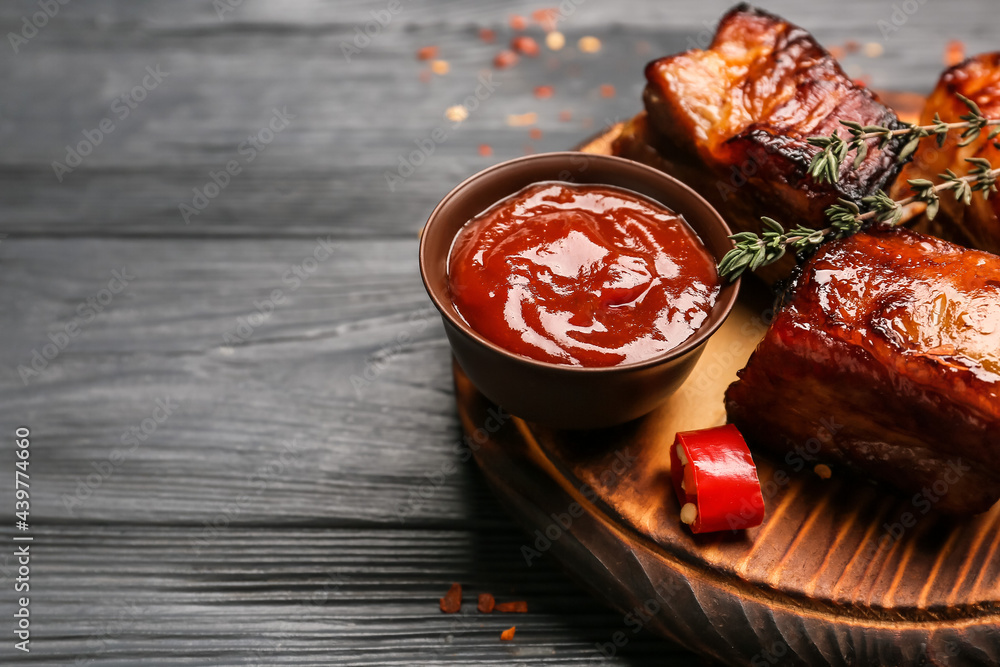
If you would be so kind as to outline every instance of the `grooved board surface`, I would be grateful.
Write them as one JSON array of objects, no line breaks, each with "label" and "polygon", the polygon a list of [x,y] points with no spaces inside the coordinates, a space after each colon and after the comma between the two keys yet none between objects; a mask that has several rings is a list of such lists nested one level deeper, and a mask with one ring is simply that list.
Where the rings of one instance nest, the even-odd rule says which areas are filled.
[{"label": "grooved board surface", "polygon": [[[572,485],[592,487],[621,523],[670,552],[710,572],[760,591],[771,590],[817,608],[834,609],[847,616],[885,620],[933,621],[944,619],[1000,618],[1000,503],[984,514],[962,520],[933,512],[933,490],[920,497],[899,497],[837,469],[828,481],[814,475],[807,447],[800,446],[782,459],[754,450],[766,508],[764,524],[741,532],[692,535],[678,520],[680,509],[671,484],[669,449],[677,432],[725,424],[722,396],[758,342],[771,311],[767,291],[751,283],[724,325],[711,339],[703,357],[684,386],[658,410],[636,422],[612,429],[584,433],[518,425],[522,437],[537,442]],[[827,437],[822,428],[838,429],[835,421],[825,420],[816,437]],[[959,481],[967,464],[956,460]]]},{"label": "grooved board surface", "polygon": [[[554,431],[514,418],[487,436],[475,456],[502,503],[536,539],[527,546],[529,558],[555,557],[599,598],[619,609],[628,620],[724,664],[853,665],[994,665],[1000,652],[1000,595],[994,558],[1000,537],[996,509],[974,520],[961,522],[919,513],[906,499],[891,499],[854,480],[818,482],[808,468],[797,474],[764,457],[755,454],[768,512],[762,526],[739,532],[692,535],[679,521],[679,507],[670,484],[669,448],[675,431],[721,424],[706,398],[721,393],[740,363],[741,342],[752,312],[744,300],[710,342],[688,385],[654,413],[624,426],[588,432]],[[470,435],[487,419],[491,407],[456,364],[455,373],[463,425]],[[906,511],[917,515],[915,523],[900,523]],[[723,350],[731,350],[732,361],[719,365]]]},{"label": "grooved board surface", "polygon": [[[0,514],[0,544],[12,544],[14,428],[31,427],[31,654],[15,652],[9,623],[14,607],[12,548],[0,547],[0,664],[524,664],[696,665],[700,659],[587,596],[548,555],[527,565],[520,549],[527,539],[500,508],[462,446],[447,342],[416,274],[417,233],[435,203],[458,181],[495,162],[531,151],[563,150],[638,112],[646,61],[700,43],[730,2],[584,1],[560,25],[568,46],[489,76],[491,59],[512,37],[507,18],[556,3],[401,0],[402,10],[347,62],[343,50],[389,4],[381,0],[195,1],[97,0],[66,3],[15,51],[11,38],[40,10],[37,0],[0,3]],[[894,3],[773,1],[765,6],[814,31],[828,45],[878,43],[882,56],[848,55],[844,66],[883,89],[928,91],[939,74],[946,40],[960,37],[971,52],[994,48],[999,19],[990,0],[923,4],[884,37],[878,22],[893,22]],[[476,616],[470,604],[479,590],[528,601],[532,612],[515,618]],[[392,190],[385,179],[440,127],[447,137]],[[453,580],[467,584],[467,609],[459,619],[440,614],[436,602]],[[422,81],[417,49],[436,44],[450,71]],[[444,117],[446,108],[466,103],[486,81],[493,90],[457,125]],[[69,325],[74,334],[52,359],[37,358]],[[586,34],[601,38],[601,52],[584,55],[575,45]],[[507,118],[534,112],[540,139]],[[66,158],[82,141],[94,144],[74,167]],[[499,631],[516,623],[516,640],[500,643]],[[497,32],[494,45],[478,39],[483,26]],[[538,100],[533,90],[553,85],[554,97]]]}]

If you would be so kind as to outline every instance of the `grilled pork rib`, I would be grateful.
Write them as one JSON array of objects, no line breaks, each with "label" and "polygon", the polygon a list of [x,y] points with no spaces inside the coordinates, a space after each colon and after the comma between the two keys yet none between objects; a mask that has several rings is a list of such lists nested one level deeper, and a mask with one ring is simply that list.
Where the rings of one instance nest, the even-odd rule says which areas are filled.
[{"label": "grilled pork rib", "polygon": [[725,396],[728,416],[750,440],[783,454],[803,446],[818,461],[844,464],[913,496],[915,503],[954,513],[983,513],[1000,497],[1000,257],[903,229],[893,232],[861,234],[823,246],[790,285],[783,304],[760,345]]},{"label": "grilled pork rib", "polygon": [[[903,141],[896,139],[880,150],[875,139],[870,140],[868,154],[856,170],[852,168],[853,154],[843,163],[838,184],[819,184],[807,173],[810,162],[819,149],[807,143],[806,138],[836,131],[846,138],[850,135],[838,121],[842,119],[901,128],[894,113],[879,102],[873,92],[852,82],[826,50],[806,31],[768,13],[741,4],[723,16],[711,46],[705,50],[692,50],[651,62],[646,69],[647,85],[644,95],[646,114],[630,121],[615,145],[616,153],[656,166],[685,180],[717,207],[735,231],[760,231],[760,215],[768,215],[790,226],[801,224],[817,228],[826,227],[824,209],[841,197],[860,200],[890,183],[898,171],[896,158]],[[760,272],[767,280],[787,275],[793,265],[791,259]]]},{"label": "grilled pork rib", "polygon": [[[912,496],[914,507],[957,513],[983,513],[1000,497],[1000,258],[907,230],[864,233],[825,245],[797,273],[766,336],[725,396],[728,416],[750,440],[781,455],[847,466]],[[819,184],[807,174],[817,149],[805,139],[835,131],[848,138],[840,119],[900,128],[896,115],[866,89],[853,83],[807,32],[769,14],[741,5],[723,17],[711,47],[656,60],[647,67],[646,111],[625,124],[612,145],[613,153],[654,166],[685,181],[712,203],[736,231],[760,231],[759,217],[766,214],[790,226],[826,227],[823,209],[841,197],[856,201],[890,185],[899,171],[897,158],[906,138],[894,140],[881,149],[870,139],[867,155],[855,171],[852,154],[841,164],[839,184]],[[995,94],[996,81],[966,65],[947,76],[952,110],[941,112],[946,121],[966,112],[954,92],[973,96],[989,116],[983,94]],[[788,276],[794,261],[788,256],[781,263],[761,268],[756,274],[769,281]],[[952,166],[957,157],[951,153],[934,156],[928,172]],[[1000,73],[996,56],[980,67]],[[940,107],[944,100],[940,88],[928,108]],[[1000,227],[992,217],[993,238],[1000,239]]]},{"label": "grilled pork rib", "polygon": [[[920,124],[931,124],[936,113],[945,122],[960,122],[960,116],[968,113],[968,108],[957,95],[962,95],[976,102],[986,117],[1000,119],[1000,51],[978,55],[945,71],[926,103],[920,118]],[[1000,254],[1000,198],[994,195],[987,200],[977,193],[968,207],[944,192],[939,212],[933,221],[923,221],[921,228],[937,236],[980,249]],[[988,138],[990,128],[981,133],[979,138],[964,147],[960,147],[960,132],[952,132],[943,146],[938,147],[933,139],[924,140],[894,186],[893,197],[902,198],[912,194],[906,180],[917,178],[939,181],[939,175],[948,169],[959,175],[967,173],[971,165],[964,160],[971,157],[985,158],[995,165],[1000,165],[1000,152]]]}]

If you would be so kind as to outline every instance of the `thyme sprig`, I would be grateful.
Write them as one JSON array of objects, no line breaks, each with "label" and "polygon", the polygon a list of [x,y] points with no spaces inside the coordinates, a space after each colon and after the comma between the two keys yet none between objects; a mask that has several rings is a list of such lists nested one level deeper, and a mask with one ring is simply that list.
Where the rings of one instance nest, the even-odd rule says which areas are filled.
[{"label": "thyme sprig", "polygon": [[[767,217],[761,217],[765,230],[760,234],[744,232],[730,236],[735,244],[718,265],[720,275],[734,281],[746,270],[754,271],[763,266],[778,261],[790,249],[800,255],[808,254],[828,240],[848,237],[872,223],[892,227],[900,224],[905,206],[915,202],[925,202],[927,218],[933,219],[940,209],[940,193],[953,190],[955,200],[969,206],[974,192],[981,191],[985,200],[995,191],[1000,173],[986,158],[966,158],[972,166],[966,176],[959,176],[949,169],[939,176],[943,181],[937,184],[925,179],[912,179],[907,181],[914,195],[895,201],[883,191],[861,199],[860,204],[843,198],[824,211],[830,225],[818,230],[800,225],[787,231],[776,221]],[[852,167],[857,169],[868,154],[868,139],[876,139],[880,150],[896,137],[912,135],[896,158],[901,163],[910,157],[923,139],[933,136],[941,148],[951,130],[962,130],[958,146],[965,146],[976,140],[985,128],[995,126],[986,137],[991,141],[1000,136],[1000,119],[986,118],[976,102],[959,94],[959,98],[970,112],[959,116],[960,122],[944,123],[936,113],[932,124],[920,126],[908,124],[898,129],[846,120],[840,120],[852,137],[847,141],[835,131],[829,136],[809,137],[806,142],[822,149],[813,157],[808,172],[817,182],[837,183],[843,162],[851,150],[856,151]],[[1000,141],[993,144],[1000,150]]]},{"label": "thyme sprig", "polygon": [[849,130],[851,139],[844,139],[835,131],[828,136],[808,137],[807,142],[822,149],[812,159],[808,172],[817,182],[835,183],[839,180],[840,168],[850,151],[855,150],[853,168],[857,169],[868,154],[868,139],[878,139],[877,146],[882,149],[895,137],[912,135],[898,155],[898,160],[902,161],[910,157],[924,138],[934,136],[940,148],[952,130],[962,130],[959,146],[965,146],[977,139],[986,127],[995,126],[988,136],[989,141],[995,139],[1000,133],[1000,119],[990,119],[985,117],[977,103],[959,94],[958,98],[968,107],[969,113],[960,115],[960,122],[944,123],[936,113],[932,124],[922,125],[905,124],[904,128],[894,129],[878,125],[863,125],[857,121],[843,120],[839,122]]},{"label": "thyme sprig", "polygon": [[925,179],[913,179],[907,181],[914,194],[901,200],[893,200],[881,190],[872,196],[862,198],[860,205],[845,198],[825,210],[829,226],[817,230],[800,225],[787,231],[776,221],[768,217],[761,217],[765,230],[759,235],[752,232],[742,232],[729,237],[737,244],[726,254],[718,266],[719,274],[733,282],[746,270],[755,271],[762,266],[776,262],[790,249],[797,254],[808,254],[827,241],[851,236],[869,224],[881,224],[886,227],[894,227],[900,224],[904,207],[913,202],[923,202],[927,204],[926,214],[930,220],[938,213],[941,192],[954,191],[954,199],[966,205],[970,204],[974,192],[981,191],[985,200],[997,189],[1000,169],[994,169],[989,161],[983,158],[967,158],[972,165],[966,176],[957,176],[950,169],[939,175],[943,182],[937,184]]}]

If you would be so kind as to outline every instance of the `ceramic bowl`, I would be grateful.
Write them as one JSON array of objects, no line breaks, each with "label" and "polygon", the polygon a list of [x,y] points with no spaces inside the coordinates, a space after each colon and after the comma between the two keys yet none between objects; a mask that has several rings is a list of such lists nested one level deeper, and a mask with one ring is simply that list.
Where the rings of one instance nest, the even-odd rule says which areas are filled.
[{"label": "ceramic bowl", "polygon": [[557,428],[587,429],[611,426],[643,416],[665,401],[688,377],[709,338],[728,317],[737,297],[740,281],[724,284],[709,316],[690,338],[671,350],[639,362],[607,367],[581,367],[542,362],[502,349],[468,325],[453,305],[449,292],[447,264],[454,237],[469,220],[501,200],[540,180],[618,186],[644,195],[683,216],[718,262],[733,246],[728,225],[708,202],[679,180],[650,167],[618,157],[570,152],[534,154],[498,164],[467,179],[447,194],[431,214],[421,236],[419,254],[421,276],[428,293],[443,317],[444,327],[454,355],[466,375],[485,396],[515,416]]}]

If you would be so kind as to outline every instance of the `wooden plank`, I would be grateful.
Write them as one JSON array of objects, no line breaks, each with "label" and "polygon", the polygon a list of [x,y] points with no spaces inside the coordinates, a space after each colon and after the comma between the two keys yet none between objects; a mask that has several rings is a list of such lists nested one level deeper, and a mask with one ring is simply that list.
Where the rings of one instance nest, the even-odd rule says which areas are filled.
[{"label": "wooden plank", "polygon": [[[497,664],[601,664],[595,645],[622,630],[630,642],[610,664],[694,664],[694,658],[632,629],[619,614],[603,612],[546,561],[527,569],[518,552],[524,539],[499,509],[471,464],[460,462],[447,346],[433,315],[423,328],[410,318],[428,305],[415,266],[416,233],[437,200],[458,180],[494,162],[526,152],[564,149],[638,110],[645,61],[685,47],[732,4],[727,0],[696,3],[584,2],[562,25],[568,48],[495,75],[500,85],[394,193],[383,175],[445,119],[444,110],[473,94],[494,53],[509,40],[508,13],[528,14],[540,4],[523,0],[496,5],[442,0],[412,4],[350,64],[339,48],[384,2],[245,2],[220,20],[210,2],[70,2],[16,54],[7,42],[0,49],[0,141],[0,281],[0,430],[25,422],[34,428],[32,517],[38,520],[37,590],[33,591],[39,643],[32,664],[67,664],[79,657],[97,664]],[[992,49],[996,23],[989,0],[922,6],[898,32],[883,40],[876,21],[891,18],[892,6],[856,0],[817,6],[777,0],[768,4],[835,45],[850,39],[883,44],[885,56],[846,60],[879,87],[927,90],[937,76],[945,40],[961,35],[970,51]],[[496,640],[501,618],[457,629],[435,609],[436,598],[453,579],[524,597],[533,605],[510,646]],[[133,269],[135,280],[26,387],[16,372],[123,265]],[[298,116],[188,225],[177,207],[231,159],[242,159],[238,145],[266,124],[277,105]],[[240,344],[221,339],[267,295],[329,235],[339,250]],[[176,396],[182,406],[71,510],[62,499],[95,473],[164,396]],[[60,184],[51,165],[106,116],[116,129]],[[157,65],[171,74],[126,118],[118,119],[111,105]],[[451,71],[424,84],[414,52],[424,45],[439,44]],[[19,30],[38,4],[24,0],[0,5],[0,35]],[[508,115],[537,111],[541,140],[507,123]],[[348,579],[319,608],[302,608],[340,572]],[[287,470],[276,471],[284,440],[298,433],[301,445]],[[350,382],[375,359],[388,363],[360,392]],[[601,54],[579,54],[572,46],[587,33],[601,37]],[[494,46],[478,41],[481,25],[498,31]],[[554,85],[552,100],[533,96],[538,85]],[[10,497],[10,477],[0,474],[0,497]],[[600,96],[605,83],[616,85],[615,97]],[[479,156],[479,144],[491,145],[493,156]],[[5,593],[0,612],[13,613]],[[14,654],[4,643],[0,662]]]},{"label": "wooden plank", "polygon": [[[202,524],[248,493],[236,520],[329,521],[461,520],[466,510],[462,498],[472,491],[468,465],[434,483],[445,464],[463,459],[451,395],[448,348],[415,271],[415,241],[341,242],[298,288],[284,279],[319,247],[315,242],[189,241],[12,241],[0,244],[0,263],[7,267],[0,305],[11,315],[0,332],[1,422],[8,430],[24,422],[36,433],[35,463],[47,486],[32,508],[37,517],[59,520],[90,518]],[[50,332],[65,336],[65,324],[81,321],[76,306],[101,291],[114,268],[134,271],[134,279],[39,375],[22,384],[18,369],[31,368],[34,350],[44,350]],[[156,415],[156,400],[169,402],[173,413],[141,442],[127,433]],[[271,302],[275,309],[257,328],[240,330],[240,320],[250,325]],[[416,484],[430,484],[429,499],[411,499]],[[124,458],[108,476],[96,471],[111,464],[116,451]],[[267,493],[257,491],[262,466]],[[270,301],[275,288],[284,291],[277,302]]]},{"label": "wooden plank", "polygon": [[[310,4],[292,12],[249,1],[220,21],[210,5],[186,3],[185,10],[165,10],[148,3],[68,6],[16,55],[5,53],[17,66],[0,69],[0,83],[5,90],[30,92],[31,104],[4,103],[0,135],[6,148],[0,160],[0,204],[7,233],[25,235],[285,236],[290,235],[389,236],[416,232],[437,200],[456,182],[486,165],[527,151],[566,149],[604,126],[631,116],[639,109],[643,66],[650,58],[690,47],[729,4],[716,2],[689,8],[586,3],[562,24],[570,46],[494,75],[498,88],[457,127],[442,117],[445,109],[473,95],[494,54],[511,33],[505,24],[508,11],[528,11],[525,2],[503,11],[455,4],[411,7],[348,64],[339,45],[353,36],[355,25],[370,18],[371,4]],[[852,40],[877,43],[887,51],[883,57],[844,56],[848,71],[884,88],[930,89],[938,74],[947,37],[964,34],[970,51],[989,49],[988,32],[969,28],[969,13],[935,11],[925,5],[885,40],[876,23],[891,18],[892,8],[856,1],[805,10],[787,1],[772,8],[814,29],[831,47]],[[449,136],[414,174],[390,192],[384,177],[438,126]],[[199,215],[184,217],[178,209],[232,159],[243,169]],[[77,168],[57,179],[52,161],[66,162],[67,144],[79,144],[105,117],[116,126]],[[264,129],[276,107],[296,117],[251,163],[239,148],[248,136]],[[142,83],[148,65],[170,74],[122,119],[115,98]],[[423,84],[414,51],[426,44],[438,44],[451,72]],[[536,111],[543,138],[532,141],[526,127],[508,127],[508,115]],[[0,16],[0,34],[17,29],[28,4],[8,6]],[[604,47],[598,55],[581,54],[572,46],[580,36],[599,31]],[[500,44],[486,45],[477,38],[477,25],[498,29]],[[554,85],[556,97],[539,101],[532,93],[538,85]],[[602,83],[617,87],[613,99],[600,96]],[[479,157],[478,145],[486,143],[495,149],[491,157]],[[559,121],[560,110],[573,111],[573,121]],[[968,6],[987,8],[985,0]]]},{"label": "wooden plank", "polygon": [[[332,257],[295,291],[280,280],[314,251],[315,241],[190,240],[14,240],[0,244],[4,281],[0,302],[11,317],[0,331],[2,374],[0,421],[6,431],[23,422],[33,427],[32,471],[38,485],[32,508],[42,592],[34,597],[39,630],[35,655],[42,664],[64,664],[79,657],[102,664],[220,662],[270,664],[412,664],[416,653],[433,663],[469,664],[514,658],[522,664],[592,663],[601,657],[593,643],[622,629],[622,617],[600,611],[569,583],[524,566],[519,549],[524,539],[497,507],[470,461],[441,476],[458,440],[446,347],[434,317],[423,331],[409,319],[428,305],[415,274],[415,241],[339,242]],[[507,646],[495,639],[508,620],[454,627],[433,605],[453,578],[472,585],[487,572],[488,588],[542,601],[534,627],[521,620],[519,644]],[[76,306],[104,287],[112,268],[134,268],[135,279],[27,388],[17,378],[16,367],[76,315]],[[162,396],[176,396],[182,407],[108,475],[103,474],[127,427],[140,425]],[[227,348],[221,336],[277,285],[287,288],[287,301],[243,343]],[[300,603],[319,593],[342,565],[365,576],[334,605],[303,614]],[[387,350],[389,363],[359,397],[347,379],[363,372],[365,356]],[[664,654],[663,643],[639,636],[624,654],[648,661]],[[280,467],[283,439],[301,433],[287,469]],[[312,524],[312,529],[290,535],[276,525]],[[401,331],[411,331],[414,339],[394,350]],[[86,489],[79,504],[63,500],[76,494],[82,479]],[[11,496],[9,476],[1,476],[0,496]]]},{"label": "wooden plank", "polygon": [[[423,664],[480,664],[502,662],[527,665],[584,664],[627,665],[673,658],[679,666],[697,664],[678,649],[639,631],[619,614],[597,607],[544,557],[526,568],[519,551],[524,536],[510,524],[486,532],[465,530],[237,528],[228,529],[196,554],[189,548],[190,527],[81,524],[35,529],[31,612],[36,620],[30,664],[208,664],[279,664],[408,665],[418,656]],[[478,592],[491,592],[500,600],[528,600],[529,614],[477,614],[474,601]],[[464,584],[464,606],[460,615],[442,615],[437,602],[454,580]],[[615,632],[627,632],[629,643],[607,662],[595,644],[610,642]],[[519,628],[514,642],[500,642],[499,633],[514,624]],[[0,576],[9,566],[0,556]],[[6,642],[0,656],[12,655]],[[9,532],[0,532],[0,538],[9,541]]]}]

